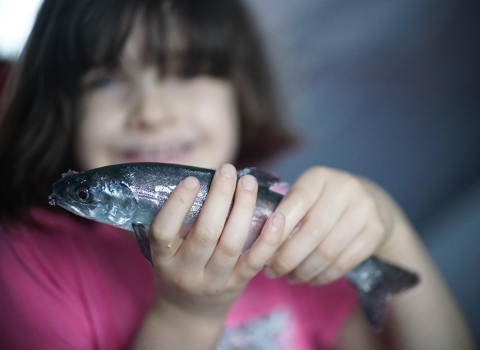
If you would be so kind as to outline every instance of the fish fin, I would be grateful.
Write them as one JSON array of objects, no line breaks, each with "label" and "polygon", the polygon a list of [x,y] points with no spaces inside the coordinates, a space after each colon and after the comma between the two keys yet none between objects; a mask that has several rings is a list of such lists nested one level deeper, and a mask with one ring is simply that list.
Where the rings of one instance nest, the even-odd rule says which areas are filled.
[{"label": "fish fin", "polygon": [[132,223],[132,227],[134,232],[141,251],[146,260],[149,262],[152,267],[154,266],[153,261],[150,244],[148,236],[148,229],[144,224],[136,223]]},{"label": "fish fin", "polygon": [[69,169],[70,170],[66,173],[62,173],[62,179],[69,176],[74,175],[80,173],[77,171]]},{"label": "fish fin", "polygon": [[360,264],[353,269],[347,274],[347,278],[354,287],[357,293],[361,307],[372,328],[377,332],[382,330],[386,319],[388,302],[392,295],[396,294],[409,289],[420,283],[418,275],[397,266],[388,263],[375,257],[371,257]]},{"label": "fish fin", "polygon": [[249,167],[237,171],[238,178],[248,174],[253,176],[257,179],[259,186],[264,186],[269,188],[275,186],[282,186],[287,183],[284,182],[274,173],[264,169],[253,167]]},{"label": "fish fin", "polygon": [[286,182],[282,181],[277,183],[276,183],[269,187],[269,190],[280,194],[283,195],[285,195],[288,191],[290,187],[290,184]]}]

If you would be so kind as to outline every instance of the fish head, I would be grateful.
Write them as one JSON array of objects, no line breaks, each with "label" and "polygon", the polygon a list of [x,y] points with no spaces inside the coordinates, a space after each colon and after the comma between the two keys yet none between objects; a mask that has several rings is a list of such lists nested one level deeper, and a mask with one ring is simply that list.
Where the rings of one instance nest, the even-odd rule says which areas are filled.
[{"label": "fish head", "polygon": [[124,228],[130,229],[131,222],[130,221],[136,210],[136,199],[128,184],[114,177],[92,171],[86,171],[84,172],[70,172],[66,174],[59,180],[53,184],[52,188],[53,192],[49,197],[51,205],[57,205],[73,213],[85,218]]}]

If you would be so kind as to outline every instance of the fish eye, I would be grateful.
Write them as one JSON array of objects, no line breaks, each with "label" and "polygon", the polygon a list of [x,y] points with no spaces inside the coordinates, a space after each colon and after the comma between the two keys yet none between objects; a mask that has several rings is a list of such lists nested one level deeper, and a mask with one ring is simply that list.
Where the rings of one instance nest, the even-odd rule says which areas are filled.
[{"label": "fish eye", "polygon": [[88,188],[82,187],[75,189],[75,194],[78,200],[82,202],[87,202],[89,201],[91,196],[89,191]]}]

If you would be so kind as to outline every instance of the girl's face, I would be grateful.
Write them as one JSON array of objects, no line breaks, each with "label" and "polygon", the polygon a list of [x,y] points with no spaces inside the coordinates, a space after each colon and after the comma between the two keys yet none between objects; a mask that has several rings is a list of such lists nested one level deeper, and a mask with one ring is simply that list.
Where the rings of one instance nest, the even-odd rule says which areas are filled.
[{"label": "girl's face", "polygon": [[113,164],[132,162],[155,162],[174,163],[211,168],[216,168],[226,162],[232,162],[236,156],[239,140],[239,128],[236,104],[232,84],[225,80],[207,76],[200,76],[186,79],[174,77],[159,78],[159,73],[154,66],[144,66],[138,56],[139,48],[138,34],[134,32],[127,41],[120,67],[113,72],[99,69],[89,71],[82,81],[84,89],[80,105],[80,120],[76,144],[76,153],[82,168],[87,169]]}]

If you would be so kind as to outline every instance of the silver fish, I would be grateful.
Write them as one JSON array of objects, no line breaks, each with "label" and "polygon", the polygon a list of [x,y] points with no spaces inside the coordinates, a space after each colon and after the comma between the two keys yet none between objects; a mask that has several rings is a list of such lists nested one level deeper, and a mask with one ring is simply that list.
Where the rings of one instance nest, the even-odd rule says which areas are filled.
[{"label": "silver fish", "polygon": [[[133,163],[113,165],[81,172],[71,171],[62,175],[62,179],[53,184],[53,194],[49,196],[50,204],[60,206],[80,216],[134,232],[143,255],[153,265],[148,233],[152,221],[178,183],[188,176],[195,176],[200,182],[199,193],[185,219],[180,234],[182,238],[186,236],[195,222],[206,198],[214,174],[214,170],[179,165],[156,163]],[[387,303],[392,295],[411,288],[420,282],[418,275],[374,257],[370,257],[350,271],[346,277],[355,288],[362,308],[373,329],[377,331],[382,330],[386,315]],[[238,179],[247,174],[253,175],[258,181],[258,192],[255,210],[250,230],[244,246],[243,251],[250,248],[259,235],[265,222],[275,209],[283,196],[269,189],[280,184],[281,180],[270,172],[256,168],[245,168],[237,172]]]}]

